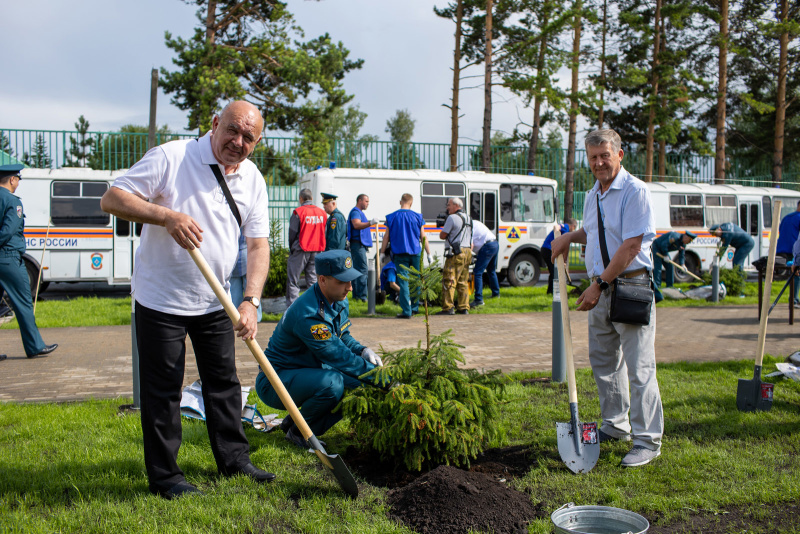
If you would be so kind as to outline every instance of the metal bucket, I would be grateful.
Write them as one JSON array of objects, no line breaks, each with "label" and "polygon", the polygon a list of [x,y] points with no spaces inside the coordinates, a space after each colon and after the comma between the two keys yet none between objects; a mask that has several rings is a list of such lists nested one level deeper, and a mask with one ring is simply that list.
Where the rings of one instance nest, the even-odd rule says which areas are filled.
[{"label": "metal bucket", "polygon": [[643,516],[623,509],[600,506],[577,506],[573,503],[567,503],[551,514],[551,520],[555,527],[555,532],[561,534],[642,534],[647,532],[649,528],[649,522]]}]

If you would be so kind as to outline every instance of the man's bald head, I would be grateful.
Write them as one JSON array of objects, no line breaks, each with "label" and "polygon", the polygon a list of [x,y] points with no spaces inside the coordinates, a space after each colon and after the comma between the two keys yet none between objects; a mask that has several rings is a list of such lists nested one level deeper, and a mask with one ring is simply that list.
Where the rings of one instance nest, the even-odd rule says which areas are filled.
[{"label": "man's bald head", "polygon": [[224,107],[220,114],[214,117],[212,124],[212,135],[211,140],[212,150],[217,161],[226,167],[226,173],[233,172],[237,165],[250,155],[261,138],[261,134],[263,130],[263,119],[257,107],[245,101],[232,101]]}]

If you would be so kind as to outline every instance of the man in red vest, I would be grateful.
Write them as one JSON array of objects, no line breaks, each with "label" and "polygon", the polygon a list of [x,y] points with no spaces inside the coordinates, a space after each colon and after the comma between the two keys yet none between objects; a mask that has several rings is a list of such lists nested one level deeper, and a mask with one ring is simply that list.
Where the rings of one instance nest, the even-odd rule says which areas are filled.
[{"label": "man in red vest", "polygon": [[301,190],[299,196],[300,206],[294,210],[290,220],[289,233],[289,244],[291,252],[287,264],[287,278],[286,301],[288,307],[299,297],[299,274],[304,271],[307,287],[312,287],[317,281],[315,266],[316,253],[324,251],[326,247],[325,230],[327,216],[324,210],[312,204],[312,191],[306,188]]}]

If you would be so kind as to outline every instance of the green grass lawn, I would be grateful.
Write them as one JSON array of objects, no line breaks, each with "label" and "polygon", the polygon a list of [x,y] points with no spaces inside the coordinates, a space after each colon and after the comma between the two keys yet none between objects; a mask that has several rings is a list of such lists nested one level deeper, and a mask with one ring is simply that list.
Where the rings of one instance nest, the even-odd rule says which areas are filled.
[{"label": "green grass lawn", "polygon": [[[139,415],[118,415],[117,407],[129,398],[64,404],[0,403],[0,532],[331,532],[364,533],[409,532],[386,518],[385,489],[362,483],[359,499],[348,499],[322,469],[316,457],[287,444],[280,430],[264,435],[247,428],[253,462],[278,474],[278,481],[263,487],[243,477],[224,479],[217,477],[204,423],[185,419],[179,462],[190,481],[202,489],[206,495],[168,502],[149,494],[142,455]],[[570,421],[565,384],[520,385],[520,379],[543,373],[512,374],[501,408],[500,438],[490,446],[527,445],[533,465],[526,475],[510,482],[550,512],[565,503],[622,507],[644,515],[662,526],[696,513],[707,514],[724,513],[727,507],[759,507],[765,504],[797,502],[800,497],[800,383],[781,379],[776,381],[774,406],[770,412],[739,413],[735,406],[737,379],[752,377],[752,361],[716,363],[687,363],[658,365],[666,424],[662,456],[646,467],[623,470],[619,465],[630,444],[602,444],[599,462],[589,474],[573,475],[562,463],[557,449],[555,423]],[[577,373],[581,417],[587,421],[600,419],[597,392],[590,369]],[[340,454],[355,440],[345,419],[325,435],[329,451]],[[540,519],[529,526],[530,533],[551,533],[550,519]],[[772,370],[777,359],[765,359],[765,373]],[[275,412],[260,404],[263,413]]]},{"label": "green grass lawn", "polygon": [[[131,314],[130,297],[115,298],[80,297],[70,300],[42,300],[37,303],[36,318],[39,328],[83,326],[129,325]],[[486,300],[484,306],[471,310],[470,313],[487,314],[520,313],[547,311],[551,309],[552,297],[546,294],[546,286],[532,287],[501,287],[501,298]],[[744,297],[728,297],[717,305],[757,305],[757,286],[754,282],[745,285]],[[709,301],[684,299],[679,301],[675,300],[664,300],[657,307],[714,306]],[[393,317],[400,312],[399,306],[388,302],[376,307],[376,315]],[[368,305],[364,303],[350,301],[350,317],[367,317]],[[772,289],[773,301],[785,282],[773,282]],[[0,329],[18,329],[17,319],[0,326]],[[277,322],[282,314],[264,314],[263,320]],[[781,298],[781,302],[785,303],[789,300],[788,289]],[[569,306],[574,310],[576,297],[572,295]],[[677,288],[688,289],[690,284],[676,284]],[[431,307],[432,313],[440,311],[441,307]]]}]

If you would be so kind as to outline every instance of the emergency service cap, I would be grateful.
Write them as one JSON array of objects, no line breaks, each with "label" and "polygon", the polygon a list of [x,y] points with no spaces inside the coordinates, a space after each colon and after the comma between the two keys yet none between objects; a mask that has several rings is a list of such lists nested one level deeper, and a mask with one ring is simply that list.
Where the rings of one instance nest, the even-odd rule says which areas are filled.
[{"label": "emergency service cap", "polygon": [[324,204],[331,201],[335,200],[339,197],[338,196],[333,194],[327,193],[321,193],[322,197],[322,203]]},{"label": "emergency service cap", "polygon": [[10,176],[14,176],[19,175],[22,170],[23,170],[25,166],[21,164],[10,164],[6,165],[0,166],[0,178],[4,178]]},{"label": "emergency service cap", "polygon": [[353,267],[353,262],[350,253],[344,250],[330,250],[316,255],[315,260],[316,274],[319,275],[331,276],[342,282],[350,282],[361,276],[361,273]]},{"label": "emergency service cap", "polygon": [[685,234],[687,236],[692,240],[693,240],[698,236],[694,233],[689,231],[686,231]]}]

